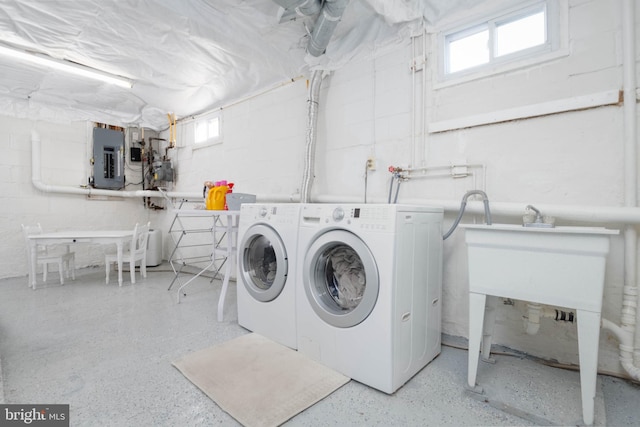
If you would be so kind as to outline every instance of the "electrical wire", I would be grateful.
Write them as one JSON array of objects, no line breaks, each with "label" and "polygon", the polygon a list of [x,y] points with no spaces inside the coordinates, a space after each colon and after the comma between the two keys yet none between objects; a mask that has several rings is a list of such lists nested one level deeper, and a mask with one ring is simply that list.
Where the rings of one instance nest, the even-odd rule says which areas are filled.
[{"label": "electrical wire", "polygon": [[[526,359],[544,365],[560,369],[575,371],[579,371],[579,366],[575,365],[565,364],[541,358],[522,352],[502,347],[499,349],[492,348],[490,353],[493,355],[497,355],[515,357],[522,359]],[[598,374],[608,376],[625,380],[631,383],[640,385],[640,382],[616,372],[598,369]],[[448,347],[468,351],[468,345],[461,344],[443,339],[442,341],[442,345]]]}]

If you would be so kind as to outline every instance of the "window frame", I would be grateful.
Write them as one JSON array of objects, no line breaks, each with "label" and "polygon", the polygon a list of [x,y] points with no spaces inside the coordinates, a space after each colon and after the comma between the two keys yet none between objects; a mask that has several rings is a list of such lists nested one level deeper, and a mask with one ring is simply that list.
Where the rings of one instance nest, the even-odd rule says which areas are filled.
[{"label": "window frame", "polygon": [[[222,116],[221,111],[216,112],[208,114],[202,116],[195,119],[193,123],[193,133],[192,148],[197,149],[219,144],[223,142],[222,134],[223,128],[223,120]],[[198,132],[198,127],[203,124],[208,126],[208,122],[213,120],[218,120],[218,135],[214,136],[207,135],[207,138],[201,142],[199,142],[196,140]]]},{"label": "window frame", "polygon": [[[569,54],[568,43],[568,0],[536,0],[518,4],[516,7],[497,9],[492,13],[474,17],[436,30],[436,36],[432,40],[434,41],[433,50],[437,68],[433,84],[435,89],[482,78],[552,60]],[[545,11],[546,16],[545,43],[499,56],[495,56],[496,47],[495,32],[498,27],[535,14],[540,11]],[[477,33],[483,29],[489,30],[489,62],[454,72],[448,72],[449,62],[449,43]]]}]

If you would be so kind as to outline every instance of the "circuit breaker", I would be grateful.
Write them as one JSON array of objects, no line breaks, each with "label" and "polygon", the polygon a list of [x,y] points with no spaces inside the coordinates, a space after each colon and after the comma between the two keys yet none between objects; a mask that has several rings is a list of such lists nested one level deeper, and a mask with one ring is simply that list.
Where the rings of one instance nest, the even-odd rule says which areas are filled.
[{"label": "circuit breaker", "polygon": [[94,186],[95,188],[108,189],[122,189],[125,185],[124,160],[124,133],[121,131],[96,127],[93,131]]}]

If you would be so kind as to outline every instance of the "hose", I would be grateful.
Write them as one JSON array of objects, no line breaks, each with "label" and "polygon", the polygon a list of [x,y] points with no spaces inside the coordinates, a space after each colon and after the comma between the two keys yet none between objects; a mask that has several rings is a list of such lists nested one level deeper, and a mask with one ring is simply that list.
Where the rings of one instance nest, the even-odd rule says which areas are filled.
[{"label": "hose", "polygon": [[392,204],[392,200],[393,188],[394,179],[397,180],[396,187],[395,195],[393,198],[393,204],[397,204],[397,202],[399,194],[399,189],[401,182],[401,178],[398,173],[394,173],[390,182],[389,192],[388,197],[388,204]]},{"label": "hose", "polygon": [[491,215],[489,207],[489,201],[486,193],[480,190],[473,190],[466,192],[462,199],[458,215],[451,227],[443,236],[443,240],[446,240],[453,232],[457,227],[465,211],[468,197],[472,195],[478,195],[482,196],[484,205],[485,216],[485,220],[487,225],[492,225],[492,220]]}]

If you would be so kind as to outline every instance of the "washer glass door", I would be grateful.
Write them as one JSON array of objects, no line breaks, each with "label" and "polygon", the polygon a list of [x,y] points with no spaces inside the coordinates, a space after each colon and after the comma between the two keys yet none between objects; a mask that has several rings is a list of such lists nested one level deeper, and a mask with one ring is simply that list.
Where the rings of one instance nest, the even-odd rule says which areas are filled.
[{"label": "washer glass door", "polygon": [[331,230],[321,235],[315,239],[306,254],[303,267],[303,281],[306,295],[311,306],[318,316],[330,325],[343,328],[355,326],[367,318],[376,304],[379,288],[379,276],[374,257],[365,243],[358,237],[352,233],[345,230]]},{"label": "washer glass door", "polygon": [[277,232],[270,227],[260,224],[256,224],[248,229],[244,235],[240,244],[239,270],[243,284],[248,292],[257,300],[263,302],[269,302],[278,297],[285,285],[288,272],[288,260],[283,242]]}]

